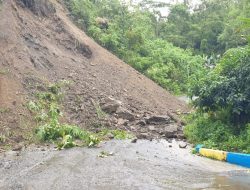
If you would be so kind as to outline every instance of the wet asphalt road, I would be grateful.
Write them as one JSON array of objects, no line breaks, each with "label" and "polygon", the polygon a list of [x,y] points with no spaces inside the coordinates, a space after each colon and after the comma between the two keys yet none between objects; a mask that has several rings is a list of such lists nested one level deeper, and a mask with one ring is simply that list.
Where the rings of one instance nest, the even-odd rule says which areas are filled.
[{"label": "wet asphalt road", "polygon": [[[41,148],[30,147],[17,156],[15,152],[10,152],[0,156],[0,190],[59,190],[63,189],[72,190],[148,190],[183,189],[209,189],[244,190],[250,189],[250,172],[244,168],[190,154],[190,148],[184,149],[180,149],[177,142],[173,141],[170,145],[166,140],[156,141],[138,141],[136,144],[129,141],[117,141],[113,140],[102,144],[101,148],[75,148],[67,150],[58,151],[51,148],[44,150]],[[99,157],[101,151],[113,154],[104,158]]]}]

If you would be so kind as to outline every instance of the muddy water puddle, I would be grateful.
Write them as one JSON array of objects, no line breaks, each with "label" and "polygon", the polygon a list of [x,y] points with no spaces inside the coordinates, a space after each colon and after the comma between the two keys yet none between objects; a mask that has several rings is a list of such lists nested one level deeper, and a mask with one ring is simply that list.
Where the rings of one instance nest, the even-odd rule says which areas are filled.
[{"label": "muddy water puddle", "polygon": [[215,176],[214,184],[211,186],[215,189],[236,190],[249,190],[250,188],[250,171],[233,171],[229,172]]}]

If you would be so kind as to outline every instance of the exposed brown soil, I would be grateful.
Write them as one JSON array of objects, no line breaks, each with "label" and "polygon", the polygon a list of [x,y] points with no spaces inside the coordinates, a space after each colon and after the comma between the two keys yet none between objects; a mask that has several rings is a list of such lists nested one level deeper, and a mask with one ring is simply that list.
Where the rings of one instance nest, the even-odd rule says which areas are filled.
[{"label": "exposed brown soil", "polygon": [[[108,127],[124,128],[144,135],[150,131],[157,131],[159,127],[169,127],[171,132],[173,127],[178,121],[178,112],[188,112],[188,107],[169,93],[100,46],[73,24],[67,15],[67,11],[61,2],[54,0],[32,1],[34,0],[3,0],[2,7],[0,13],[0,133],[8,136],[7,140],[3,145],[21,142],[29,139],[29,133],[33,133],[35,126],[32,120],[32,117],[26,107],[27,101],[34,97],[34,93],[43,88],[43,86],[50,82],[56,82],[63,79],[73,81],[66,94],[63,104],[66,119],[72,123],[77,124],[82,127],[90,127],[97,119],[96,109],[94,103],[104,103],[109,96],[116,100],[122,102],[121,108],[132,113],[135,117],[134,121],[121,120],[116,114],[111,114],[104,120]],[[170,116],[171,122],[163,126],[156,126],[157,130],[149,129],[147,125],[143,127],[137,123],[146,117],[154,115],[159,115]]]}]

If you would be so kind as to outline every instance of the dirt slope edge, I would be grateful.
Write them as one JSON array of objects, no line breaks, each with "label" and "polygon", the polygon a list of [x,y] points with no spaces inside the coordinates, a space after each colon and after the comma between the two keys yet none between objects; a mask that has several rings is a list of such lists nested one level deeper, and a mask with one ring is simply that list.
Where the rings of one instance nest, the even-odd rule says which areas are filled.
[{"label": "dirt slope edge", "polygon": [[[60,1],[50,0],[38,1],[41,3],[50,3],[49,10],[39,10],[39,5],[34,10],[31,6],[27,6],[20,0],[3,0],[2,8],[0,12],[0,101],[1,105],[0,118],[0,134],[6,135],[6,142],[1,145],[16,142],[21,142],[29,139],[28,132],[32,133],[35,126],[26,107],[27,101],[33,98],[35,93],[41,89],[49,82],[55,82],[63,79],[72,81],[71,87],[67,90],[63,104],[65,116],[69,121],[83,127],[92,127],[94,123],[99,122],[106,125],[108,127],[123,128],[136,132],[138,136],[146,138],[149,136],[165,136],[167,131],[172,134],[181,133],[181,126],[176,124],[178,113],[188,111],[188,107],[169,93],[100,46],[74,25],[67,15],[67,11]],[[97,116],[95,103],[105,107],[118,103],[120,104],[114,112],[109,114],[107,118],[101,120]],[[33,0],[24,0],[27,2]]]}]

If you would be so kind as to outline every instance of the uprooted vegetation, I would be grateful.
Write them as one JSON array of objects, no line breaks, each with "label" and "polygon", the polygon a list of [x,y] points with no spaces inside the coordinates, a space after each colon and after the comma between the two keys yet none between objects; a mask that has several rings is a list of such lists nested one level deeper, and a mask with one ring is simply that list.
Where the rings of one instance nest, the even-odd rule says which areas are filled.
[{"label": "uprooted vegetation", "polygon": [[[83,129],[79,128],[78,126],[61,122],[63,114],[61,110],[61,106],[60,102],[62,101],[64,95],[62,89],[65,86],[69,85],[69,81],[61,81],[57,83],[51,84],[47,87],[47,91],[36,93],[36,101],[30,101],[27,105],[28,109],[34,114],[34,118],[38,126],[36,130],[36,135],[39,141],[44,142],[49,142],[56,143],[59,150],[60,149],[69,148],[77,146],[86,146],[90,147],[95,146],[99,144],[101,140],[106,139],[108,135],[112,135],[112,138],[118,139],[122,139],[131,138],[131,135],[124,131],[120,130],[113,130],[103,129],[98,133],[93,133]],[[98,111],[104,114],[101,110]]]}]

